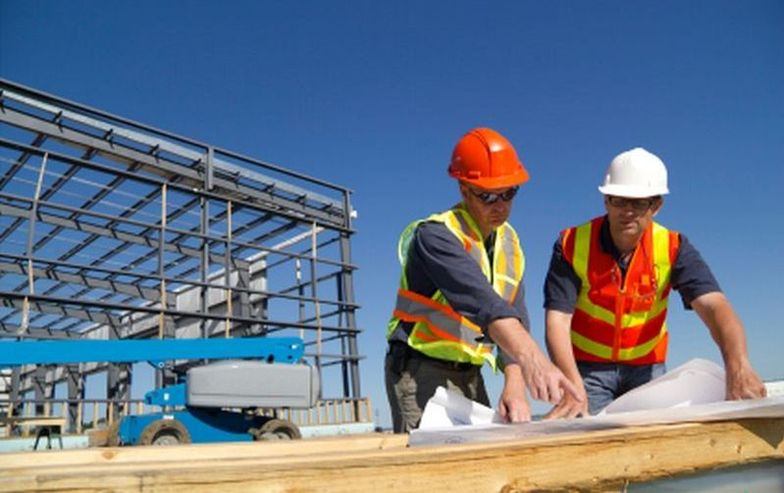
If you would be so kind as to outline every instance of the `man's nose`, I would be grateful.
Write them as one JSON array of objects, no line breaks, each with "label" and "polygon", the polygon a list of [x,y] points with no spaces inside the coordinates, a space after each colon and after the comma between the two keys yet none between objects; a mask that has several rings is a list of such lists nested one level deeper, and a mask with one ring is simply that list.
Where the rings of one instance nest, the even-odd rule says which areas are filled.
[{"label": "man's nose", "polygon": [[511,201],[510,201],[499,200],[492,204],[493,211],[494,210],[499,212],[508,210],[511,206]]}]

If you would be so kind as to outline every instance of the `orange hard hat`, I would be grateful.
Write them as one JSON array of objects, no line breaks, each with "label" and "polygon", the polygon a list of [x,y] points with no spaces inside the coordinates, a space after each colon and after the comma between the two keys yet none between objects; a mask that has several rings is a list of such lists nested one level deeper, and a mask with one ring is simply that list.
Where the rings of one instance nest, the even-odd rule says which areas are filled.
[{"label": "orange hard hat", "polygon": [[486,189],[500,188],[520,185],[529,180],[529,175],[519,159],[513,145],[503,136],[490,128],[477,128],[470,131],[463,136],[454,148],[451,161],[448,170],[449,175],[461,181]]}]

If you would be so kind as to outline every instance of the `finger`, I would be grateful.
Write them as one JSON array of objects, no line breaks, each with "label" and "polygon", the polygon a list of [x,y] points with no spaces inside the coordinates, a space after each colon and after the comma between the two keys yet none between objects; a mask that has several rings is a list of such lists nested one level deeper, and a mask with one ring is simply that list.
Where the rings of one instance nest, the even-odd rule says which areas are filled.
[{"label": "finger", "polygon": [[550,403],[557,404],[550,400],[548,384],[546,382],[542,382],[539,388],[539,400]]},{"label": "finger", "polygon": [[574,418],[587,415],[584,408],[578,403],[572,401],[567,403],[563,408],[560,414],[560,417],[567,418]]},{"label": "finger", "polygon": [[563,393],[559,384],[559,381],[551,381],[548,389],[549,393],[549,398],[550,398],[549,402],[553,404],[557,404],[562,401],[563,397]]},{"label": "finger", "polygon": [[558,405],[553,408],[543,419],[573,418],[586,415],[584,407],[570,399],[567,395],[564,400]]},{"label": "finger", "polygon": [[560,387],[567,393],[581,403],[585,401],[583,397],[574,384],[565,377],[562,377]]},{"label": "finger", "polygon": [[516,423],[530,421],[530,413],[528,407],[522,405],[518,405],[510,408],[510,414],[511,422]]},{"label": "finger", "polygon": [[532,398],[536,399],[537,400],[542,400],[541,397],[541,393],[539,385],[537,385],[529,383],[528,387]]},{"label": "finger", "polygon": [[501,400],[498,405],[498,413],[501,418],[503,422],[509,422],[509,412],[507,407],[504,401],[502,400]]},{"label": "finger", "polygon": [[762,389],[748,388],[743,390],[741,399],[754,399],[761,398],[765,397],[765,391],[764,386]]},{"label": "finger", "polygon": [[754,398],[762,398],[767,397],[767,390],[764,384],[760,383],[756,384],[752,384],[750,387],[750,392]]},{"label": "finger", "polygon": [[545,415],[543,419],[547,420],[548,419],[558,419],[564,416],[565,412],[566,412],[565,407],[561,406],[555,406],[550,412]]}]

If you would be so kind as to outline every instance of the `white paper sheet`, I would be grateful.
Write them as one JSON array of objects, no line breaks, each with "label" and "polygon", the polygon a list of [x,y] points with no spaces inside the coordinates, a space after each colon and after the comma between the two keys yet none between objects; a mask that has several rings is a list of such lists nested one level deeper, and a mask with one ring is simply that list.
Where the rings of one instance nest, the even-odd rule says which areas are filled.
[{"label": "white paper sheet", "polygon": [[512,424],[499,424],[496,414],[493,422],[486,422],[486,411],[482,411],[481,417],[471,421],[470,412],[476,406],[489,409],[476,403],[469,406],[448,394],[448,398],[444,401],[442,396],[434,401],[446,415],[428,421],[427,426],[411,431],[408,444],[412,446],[439,444],[521,439],[567,433],[577,433],[622,427],[700,421],[715,421],[746,418],[784,417],[784,396],[769,397],[765,399],[734,401],[724,401],[724,373],[717,365],[705,360],[693,360],[688,363],[643,386],[631,391],[615,401],[600,415],[584,418],[564,419]]},{"label": "white paper sheet", "polygon": [[458,393],[439,386],[433,396],[428,400],[419,426],[420,430],[441,428],[462,425],[477,425],[503,422],[493,409],[471,400]]},{"label": "white paper sheet", "polygon": [[409,445],[414,446],[424,445],[522,439],[568,433],[578,433],[629,426],[634,426],[688,422],[702,422],[749,418],[761,418],[784,417],[784,396],[761,399],[738,401],[726,401],[673,408],[664,410],[660,409],[636,411],[581,418],[541,421],[515,424],[464,425],[411,431],[409,438]]},{"label": "white paper sheet", "polygon": [[643,410],[664,409],[723,401],[726,393],[725,384],[725,374],[723,368],[713,362],[702,359],[693,359],[669,372],[620,396],[598,414],[600,415]]}]

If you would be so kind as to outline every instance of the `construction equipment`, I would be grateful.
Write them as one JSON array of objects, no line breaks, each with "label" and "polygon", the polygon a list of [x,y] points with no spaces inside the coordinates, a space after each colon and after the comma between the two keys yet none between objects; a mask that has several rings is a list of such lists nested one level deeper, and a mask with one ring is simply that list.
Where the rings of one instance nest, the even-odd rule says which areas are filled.
[{"label": "construction equipment", "polygon": [[[268,336],[302,338],[313,354],[309,361],[318,368],[320,379],[334,383],[334,400],[343,400],[348,411],[338,419],[324,413],[324,421],[359,424],[361,395],[358,335],[354,281],[357,267],[352,261],[353,218],[352,190],[276,165],[5,80],[0,80],[0,276],[0,339],[205,339]],[[47,365],[0,373],[0,412],[13,400],[16,413],[34,403],[41,415],[42,401],[68,401],[61,409],[78,432],[85,421],[78,416],[96,400],[127,404],[130,398],[129,381],[136,385],[147,376],[147,365]],[[102,399],[85,399],[83,388],[105,381]],[[297,412],[292,421],[308,415],[308,423],[321,424],[321,415]]]},{"label": "construction equipment", "polygon": [[257,414],[255,409],[268,407],[307,408],[314,406],[319,395],[320,381],[316,369],[301,363],[304,352],[304,342],[297,337],[278,338],[106,340],[46,341],[0,341],[0,368],[30,364],[59,364],[96,362],[117,363],[148,362],[157,368],[163,368],[176,360],[222,359],[226,360],[190,368],[179,383],[150,391],[145,396],[145,403],[162,407],[162,412],[124,416],[109,429],[109,445],[167,445],[171,444],[284,439],[300,438],[300,430],[291,421]]}]

